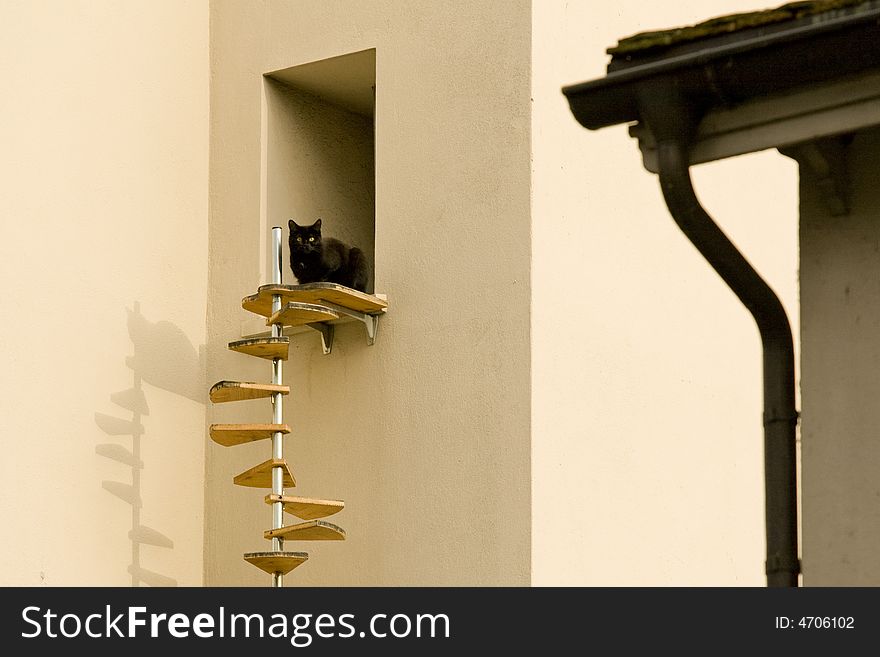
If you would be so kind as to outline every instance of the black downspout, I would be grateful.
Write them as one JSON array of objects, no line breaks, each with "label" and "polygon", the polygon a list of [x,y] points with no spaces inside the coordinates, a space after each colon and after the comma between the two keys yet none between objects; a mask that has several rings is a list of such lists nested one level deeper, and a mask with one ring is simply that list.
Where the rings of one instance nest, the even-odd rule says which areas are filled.
[{"label": "black downspout", "polygon": [[795,406],[793,345],[790,326],[784,308],[776,295],[715,223],[697,199],[689,173],[689,143],[697,123],[700,109],[691,107],[672,86],[646,86],[639,102],[641,115],[657,142],[660,185],[670,213],[683,232],[752,314],[760,332],[763,348],[765,495],[767,552],[766,571],[768,587],[797,587],[799,572],[797,526],[796,460],[796,435],[797,413]]}]

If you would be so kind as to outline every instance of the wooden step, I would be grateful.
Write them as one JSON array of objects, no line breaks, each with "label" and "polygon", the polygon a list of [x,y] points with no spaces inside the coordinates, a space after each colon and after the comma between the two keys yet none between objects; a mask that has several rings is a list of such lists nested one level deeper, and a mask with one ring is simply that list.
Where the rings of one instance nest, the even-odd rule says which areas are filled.
[{"label": "wooden step", "polygon": [[227,345],[230,350],[249,355],[267,359],[279,358],[282,360],[287,360],[289,351],[290,338],[286,336],[272,337],[245,339],[231,342]]},{"label": "wooden step", "polygon": [[283,505],[284,511],[304,520],[311,520],[329,516],[339,512],[344,508],[344,502],[340,500],[328,500],[289,496],[281,496],[270,494],[263,499],[268,505],[280,501]]},{"label": "wooden step", "polygon": [[283,487],[296,487],[296,482],[287,464],[284,459],[270,459],[250,469],[235,476],[233,482],[237,485],[262,488],[272,488],[272,468],[278,466],[282,467],[284,472],[283,477]]},{"label": "wooden step", "polygon": [[312,304],[290,302],[283,306],[278,312],[271,314],[267,320],[266,324],[281,324],[285,326],[299,326],[312,323],[338,319],[339,315],[335,312],[323,306]]},{"label": "wooden step", "polygon": [[210,429],[210,437],[218,444],[229,447],[265,439],[271,439],[276,431],[285,434],[290,433],[290,427],[286,424],[211,424]]},{"label": "wooden step", "polygon": [[242,308],[268,318],[272,313],[272,297],[276,294],[281,296],[282,304],[289,302],[319,304],[323,301],[330,302],[349,309],[369,314],[383,313],[387,307],[387,301],[376,296],[364,293],[335,283],[320,282],[301,285],[277,285],[273,284],[261,286],[258,290],[257,294],[246,297],[242,300]]},{"label": "wooden step", "polygon": [[289,394],[289,385],[263,384],[250,382],[224,381],[214,384],[210,390],[209,397],[212,402],[217,403],[256,399],[271,397],[274,393]]},{"label": "wooden step", "polygon": [[341,528],[333,524],[320,520],[312,520],[305,522],[266,531],[264,531],[264,539],[280,538],[286,540],[345,540],[345,531]]},{"label": "wooden step", "polygon": [[308,558],[308,554],[304,552],[262,552],[246,553],[243,555],[245,560],[270,574],[278,573],[287,574],[295,568],[305,562]]}]

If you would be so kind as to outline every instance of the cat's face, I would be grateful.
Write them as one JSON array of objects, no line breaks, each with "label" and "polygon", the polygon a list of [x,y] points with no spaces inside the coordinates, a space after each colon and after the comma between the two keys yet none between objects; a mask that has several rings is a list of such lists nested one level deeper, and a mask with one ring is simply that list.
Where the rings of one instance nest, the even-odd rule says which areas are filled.
[{"label": "cat's face", "polygon": [[321,244],[321,226],[322,220],[318,219],[314,224],[307,226],[300,226],[290,219],[288,224],[290,233],[289,238],[289,245],[292,252],[308,253],[320,250]]}]

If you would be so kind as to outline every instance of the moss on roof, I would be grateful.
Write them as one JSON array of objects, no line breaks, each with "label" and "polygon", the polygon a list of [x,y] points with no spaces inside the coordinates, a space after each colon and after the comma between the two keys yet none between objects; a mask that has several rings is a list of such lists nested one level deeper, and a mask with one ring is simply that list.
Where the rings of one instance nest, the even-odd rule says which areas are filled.
[{"label": "moss on roof", "polygon": [[665,30],[644,32],[620,40],[616,46],[607,49],[607,53],[614,56],[629,55],[672,46],[747,29],[798,19],[826,12],[847,8],[865,3],[869,0],[807,0],[789,3],[776,8],[758,12],[749,12],[729,15],[711,19],[692,26]]}]

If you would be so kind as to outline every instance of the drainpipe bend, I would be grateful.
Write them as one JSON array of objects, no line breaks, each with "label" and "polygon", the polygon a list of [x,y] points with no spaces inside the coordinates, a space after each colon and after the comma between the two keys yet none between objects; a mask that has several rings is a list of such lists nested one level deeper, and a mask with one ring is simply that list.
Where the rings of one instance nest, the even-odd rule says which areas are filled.
[{"label": "drainpipe bend", "polygon": [[[662,192],[672,217],[684,233],[750,312],[757,323],[763,345],[763,368],[765,484],[767,555],[766,565],[767,585],[771,587],[797,587],[800,568],[798,557],[796,471],[796,433],[797,415],[794,391],[794,360],[791,330],[784,308],[776,295],[716,224],[697,199],[690,176],[687,137],[677,126],[671,130],[654,132],[658,139],[659,177]],[[688,115],[682,111],[677,114],[679,120]]]}]

